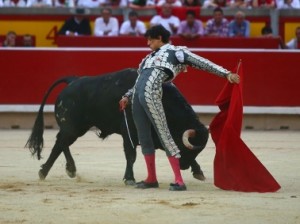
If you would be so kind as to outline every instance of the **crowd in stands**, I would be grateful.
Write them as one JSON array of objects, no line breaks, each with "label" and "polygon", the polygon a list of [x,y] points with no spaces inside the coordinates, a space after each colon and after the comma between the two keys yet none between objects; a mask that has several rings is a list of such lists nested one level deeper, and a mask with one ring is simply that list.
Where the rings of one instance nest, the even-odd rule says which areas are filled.
[{"label": "crowd in stands", "polygon": [[[300,8],[300,0],[0,0],[0,7],[64,7],[75,7],[74,15],[65,22],[58,32],[58,35],[76,36],[81,35],[108,36],[130,35],[131,36],[143,36],[147,28],[156,25],[160,24],[170,31],[171,35],[177,35],[187,39],[191,39],[204,36],[211,37],[250,37],[250,21],[247,20],[243,9],[256,8],[260,7],[269,8]],[[128,16],[128,20],[120,21],[112,15],[112,6],[121,7],[128,7],[132,9]],[[157,14],[153,16],[147,24],[139,19],[138,8],[156,8]],[[212,17],[204,24],[198,18],[200,7],[213,9]],[[100,10],[101,14],[94,20],[94,30],[92,30],[87,12],[87,8],[96,8],[97,6]],[[293,43],[280,44],[281,48],[300,48],[299,26],[296,30],[296,37]],[[232,21],[225,18],[223,12],[223,8],[236,8],[237,10]],[[13,41],[14,32],[9,32],[2,46],[14,46]],[[184,19],[180,19],[173,10],[185,7]],[[267,24],[262,31],[262,36],[273,36],[272,31],[266,35],[265,33],[271,29]]]},{"label": "crowd in stands", "polygon": [[[245,19],[245,13],[239,10],[231,22],[224,17],[222,8],[217,8],[213,10],[213,17],[206,22],[206,26],[203,25],[202,21],[196,18],[196,13],[192,10],[187,10],[185,16],[185,20],[180,20],[177,16],[172,13],[172,6],[166,2],[161,8],[161,13],[152,17],[149,22],[149,26],[162,25],[173,35],[178,35],[188,39],[195,38],[202,36],[227,37],[250,37],[250,22]],[[101,16],[95,19],[95,22],[93,34],[96,36],[116,36],[121,35],[142,36],[146,31],[146,27],[145,23],[139,20],[138,12],[134,11],[130,12],[128,19],[120,24],[117,18],[113,16],[111,8],[101,8]],[[77,9],[76,14],[66,21],[59,31],[59,34],[64,35],[91,35],[91,28],[88,17],[84,16],[84,9]]]},{"label": "crowd in stands", "polygon": [[168,3],[175,7],[198,6],[204,8],[214,8],[218,7],[227,8],[238,8],[242,9],[251,8],[268,8],[291,9],[300,9],[300,0],[0,0],[0,7],[73,7],[77,6],[80,7],[93,8],[110,6],[117,7],[130,7],[135,9],[149,7],[151,8],[164,5],[166,3]]},{"label": "crowd in stands", "polygon": [[[177,35],[187,39],[191,39],[201,37],[250,37],[250,23],[246,18],[244,11],[237,11],[233,19],[230,21],[224,17],[222,8],[218,7],[213,10],[212,18],[208,20],[204,26],[202,21],[198,19],[194,10],[186,10],[185,19],[181,20],[171,12],[173,8],[170,4],[166,3],[161,6],[160,14],[154,15],[149,22],[149,26],[152,26],[160,24],[164,26],[173,36]],[[121,35],[134,36],[143,36],[146,31],[146,24],[139,19],[138,12],[133,10],[129,13],[128,20],[123,21],[120,25],[117,18],[113,16],[111,8],[103,7],[101,10],[101,16],[95,19],[95,25],[92,33],[91,30],[88,17],[84,16],[84,9],[77,9],[75,15],[64,23],[63,27],[59,30],[59,34],[64,35],[92,35],[101,37],[106,36],[117,36]],[[297,41],[293,44],[286,44],[281,41],[280,44],[280,48],[289,49],[298,49],[300,46],[300,34],[296,36]],[[261,30],[261,35],[264,37],[273,37],[271,26],[267,25]]]}]

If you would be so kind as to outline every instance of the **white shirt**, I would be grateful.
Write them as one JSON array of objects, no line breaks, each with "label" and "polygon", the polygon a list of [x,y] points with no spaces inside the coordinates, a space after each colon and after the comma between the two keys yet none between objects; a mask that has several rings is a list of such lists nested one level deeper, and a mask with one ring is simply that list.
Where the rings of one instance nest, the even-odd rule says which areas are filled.
[{"label": "white shirt", "polygon": [[[276,0],[276,5],[278,9],[284,8],[288,8],[286,4],[285,5],[284,0]],[[300,0],[293,0],[291,4],[291,7],[294,8],[299,9],[300,7]]]},{"label": "white shirt", "polygon": [[291,39],[286,45],[289,49],[298,49],[297,46],[298,42],[297,44],[297,39],[295,38]]},{"label": "white shirt", "polygon": [[33,7],[31,6],[41,5],[51,7],[52,5],[52,0],[40,0],[42,1],[34,0],[27,0],[27,7]]},{"label": "white shirt", "polygon": [[[109,6],[109,1],[107,0],[78,0],[77,6],[78,5],[79,7],[96,8],[100,7],[100,5],[104,4],[108,4]],[[122,7],[126,7],[128,4],[127,0],[120,0],[119,6]]]},{"label": "white shirt", "polygon": [[178,17],[174,16],[173,15],[168,18],[164,18],[159,15],[155,15],[150,21],[151,26],[160,24],[170,32],[172,36],[174,34],[169,24],[173,24],[176,28],[178,28],[180,24],[180,21]]},{"label": "white shirt", "polygon": [[113,17],[110,17],[109,21],[107,24],[104,22],[102,17],[98,17],[100,18],[96,18],[95,22],[94,33],[95,36],[105,36],[104,33],[104,32],[109,31],[108,35],[106,36],[118,36],[119,30],[119,24],[117,18]]},{"label": "white shirt", "polygon": [[94,8],[101,7],[99,6],[105,2],[105,0],[104,0],[78,0],[77,5],[77,6],[82,7],[90,8]]},{"label": "white shirt", "polygon": [[[171,4],[173,7],[181,7],[182,6],[182,2],[180,0],[176,0],[175,2]],[[157,4],[157,6],[161,6],[165,4],[166,2],[167,4],[166,0],[159,0]]]},{"label": "white shirt", "polygon": [[137,19],[136,26],[133,28],[131,25],[129,20],[122,22],[122,24],[120,30],[120,34],[124,35],[125,34],[136,34],[133,36],[137,36],[144,35],[146,31],[146,29],[145,25],[142,21],[138,20]]},{"label": "white shirt", "polygon": [[0,3],[0,7],[26,7],[26,2],[24,0],[20,0],[16,3],[12,2],[14,1],[8,0],[4,0],[6,1],[1,0]]}]

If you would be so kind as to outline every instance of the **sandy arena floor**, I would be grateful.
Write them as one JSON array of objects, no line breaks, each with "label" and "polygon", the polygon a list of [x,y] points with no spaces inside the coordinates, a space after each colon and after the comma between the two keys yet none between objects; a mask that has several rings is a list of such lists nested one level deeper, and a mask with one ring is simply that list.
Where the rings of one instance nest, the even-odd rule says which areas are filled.
[{"label": "sandy arena floor", "polygon": [[[282,189],[276,193],[245,193],[220,190],[213,185],[213,161],[215,150],[211,138],[206,148],[197,159],[201,165],[207,179],[204,183],[193,178],[189,170],[182,173],[188,188],[187,192],[168,192],[168,184],[173,181],[172,172],[165,155],[162,151],[157,151],[157,172],[160,185],[159,189],[138,190],[131,186],[125,186],[122,180],[125,168],[125,159],[121,145],[121,138],[117,135],[113,135],[103,142],[91,131],[76,142],[71,148],[77,167],[77,178],[71,179],[65,173],[65,161],[63,155],[57,160],[45,181],[40,181],[38,177],[39,168],[46,160],[54,143],[57,130],[45,130],[45,147],[43,153],[44,160],[39,161],[32,157],[28,150],[24,146],[29,135],[30,130],[0,130],[0,224],[18,223],[39,224],[68,224],[87,223],[116,224],[136,223],[143,224],[215,224],[219,223],[226,224],[266,224],[293,224],[300,223],[300,132],[284,131],[244,131],[242,137],[245,142],[281,185]],[[135,176],[138,181],[144,179],[146,170],[140,150],[138,148],[138,157],[135,166]]]}]

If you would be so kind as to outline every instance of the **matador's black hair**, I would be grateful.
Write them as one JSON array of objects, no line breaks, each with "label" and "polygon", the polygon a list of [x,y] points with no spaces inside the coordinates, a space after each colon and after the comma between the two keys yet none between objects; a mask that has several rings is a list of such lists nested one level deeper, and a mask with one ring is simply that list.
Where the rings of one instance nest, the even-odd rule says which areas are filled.
[{"label": "matador's black hair", "polygon": [[170,35],[171,35],[169,31],[165,29],[162,25],[157,25],[152,27],[147,30],[144,36],[147,38],[158,39],[159,39],[159,36],[161,36],[161,39],[163,43],[168,43],[169,41]]}]

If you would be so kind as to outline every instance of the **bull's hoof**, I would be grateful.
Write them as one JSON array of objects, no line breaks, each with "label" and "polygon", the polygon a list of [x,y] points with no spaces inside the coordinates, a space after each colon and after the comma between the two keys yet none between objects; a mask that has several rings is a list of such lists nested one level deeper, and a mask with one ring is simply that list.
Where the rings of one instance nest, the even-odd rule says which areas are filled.
[{"label": "bull's hoof", "polygon": [[206,178],[205,177],[203,173],[193,173],[193,177],[196,179],[200,180],[201,181],[205,181]]},{"label": "bull's hoof", "polygon": [[124,180],[125,185],[130,186],[135,186],[136,184],[135,180]]},{"label": "bull's hoof", "polygon": [[45,180],[46,176],[47,175],[44,175],[41,169],[38,173],[40,180]]},{"label": "bull's hoof", "polygon": [[71,178],[75,178],[76,176],[76,171],[69,171],[67,168],[66,171],[67,175]]}]

